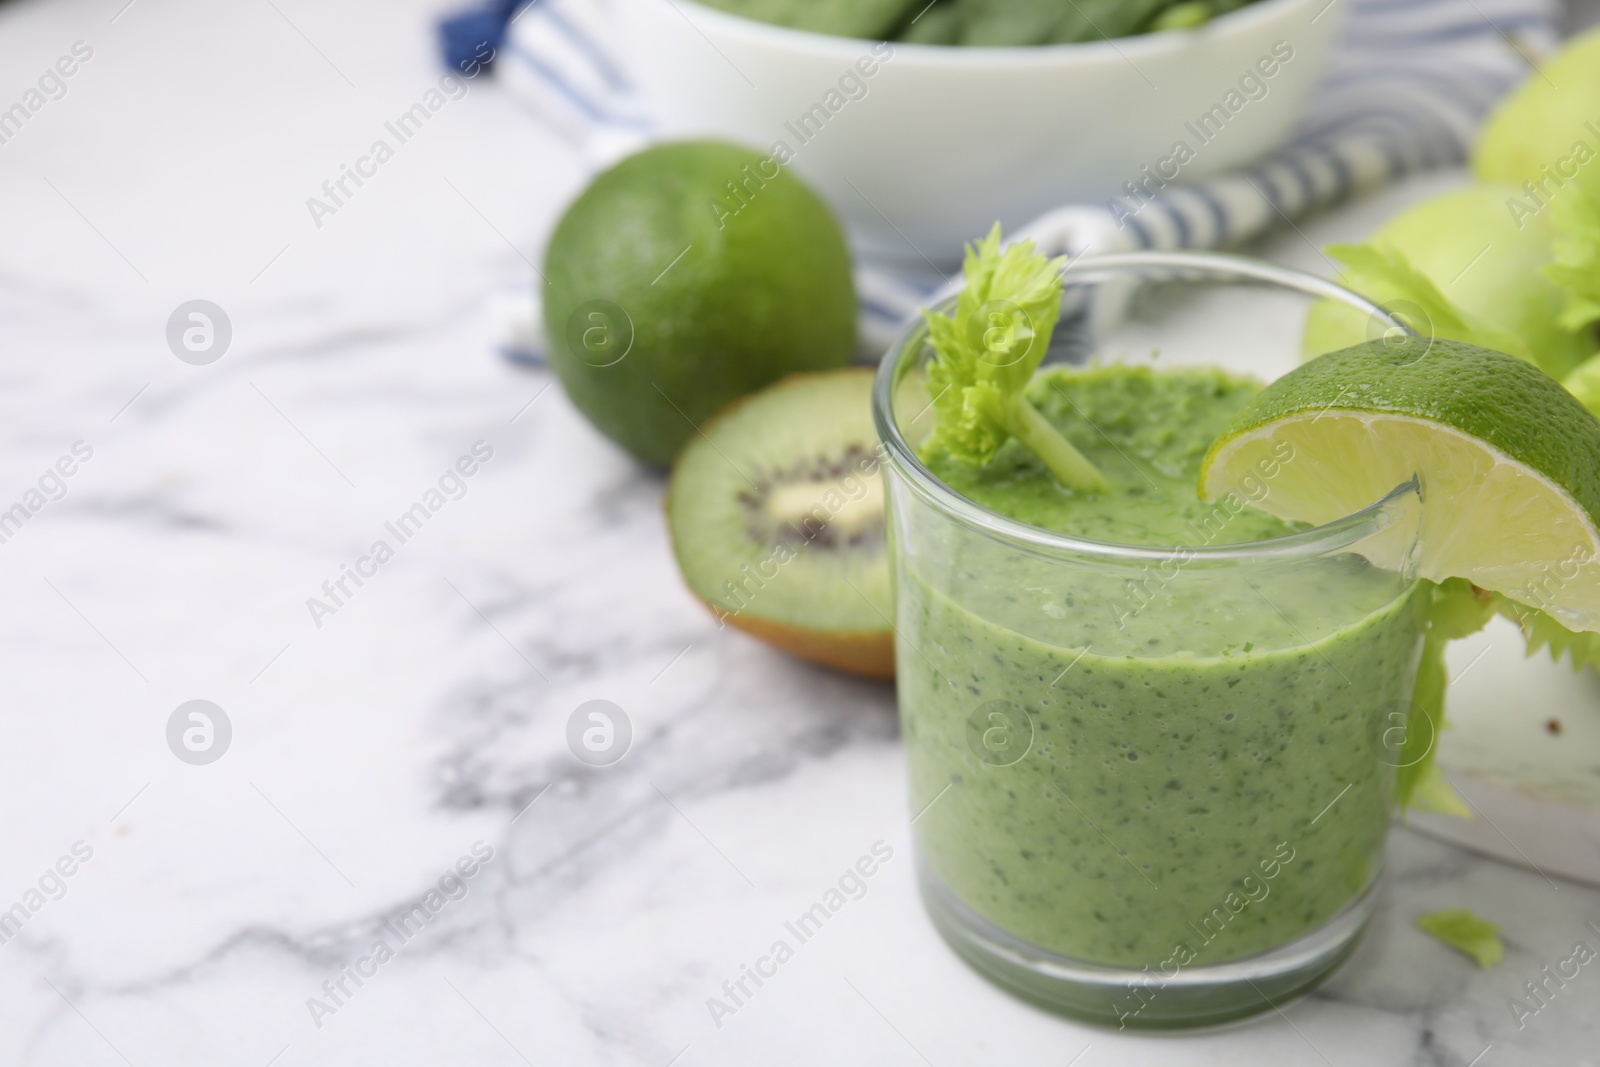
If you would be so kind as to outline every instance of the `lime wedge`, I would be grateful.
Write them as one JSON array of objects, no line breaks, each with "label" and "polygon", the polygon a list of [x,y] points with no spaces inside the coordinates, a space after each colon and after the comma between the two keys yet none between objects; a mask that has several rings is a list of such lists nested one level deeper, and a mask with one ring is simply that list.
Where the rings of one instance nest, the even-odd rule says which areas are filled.
[{"label": "lime wedge", "polygon": [[1321,356],[1268,385],[1224,430],[1203,459],[1200,494],[1210,501],[1231,492],[1284,519],[1320,525],[1359,510],[1415,476],[1423,489],[1422,528],[1411,562],[1417,576],[1439,582],[1457,576],[1551,615],[1570,630],[1600,630],[1600,421],[1559,384],[1531,365],[1505,354],[1458,342],[1412,337],[1368,342]]}]

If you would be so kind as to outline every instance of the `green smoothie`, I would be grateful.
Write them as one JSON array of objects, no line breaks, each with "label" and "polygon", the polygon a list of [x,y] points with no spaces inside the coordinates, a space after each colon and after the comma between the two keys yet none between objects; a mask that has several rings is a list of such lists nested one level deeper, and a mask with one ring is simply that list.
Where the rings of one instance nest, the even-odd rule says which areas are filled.
[{"label": "green smoothie", "polygon": [[[1421,603],[1410,583],[1352,553],[1307,561],[1219,565],[1181,547],[1126,566],[1067,560],[929,521],[897,528],[898,684],[918,847],[928,872],[978,916],[1014,936],[1068,958],[1164,974],[1267,952],[1323,925],[1366,889],[1378,872],[1391,806],[1392,769],[1375,740],[1408,707],[1420,649]],[[1194,547],[1259,541],[1295,531],[1236,496],[1204,505],[1195,491],[1201,457],[1221,427],[1260,387],[1217,371],[1105,368],[1044,370],[1027,390],[1032,405],[1114,484],[1106,493],[1067,490],[1015,439],[981,467],[925,451],[931,472],[961,495],[1004,515],[1082,539],[1133,545]],[[1297,458],[1288,449],[1262,465],[1253,500],[1271,493],[1273,476]]]}]

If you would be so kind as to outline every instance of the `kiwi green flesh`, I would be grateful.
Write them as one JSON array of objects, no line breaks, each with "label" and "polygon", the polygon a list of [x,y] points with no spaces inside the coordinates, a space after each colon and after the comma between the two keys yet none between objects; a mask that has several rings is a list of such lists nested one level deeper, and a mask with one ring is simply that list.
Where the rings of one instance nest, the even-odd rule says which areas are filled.
[{"label": "kiwi green flesh", "polygon": [[872,644],[885,648],[893,614],[885,541],[882,476],[870,413],[871,370],[845,370],[792,376],[735,404],[710,423],[686,446],[673,471],[667,502],[668,523],[676,556],[688,587],[720,617],[802,655],[806,652],[781,639],[787,630],[800,645]]}]

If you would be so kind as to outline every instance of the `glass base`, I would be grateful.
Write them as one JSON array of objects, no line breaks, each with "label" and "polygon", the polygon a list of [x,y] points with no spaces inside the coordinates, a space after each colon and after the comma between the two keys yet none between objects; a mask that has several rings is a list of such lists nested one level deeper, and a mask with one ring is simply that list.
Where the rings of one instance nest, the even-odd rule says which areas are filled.
[{"label": "glass base", "polygon": [[1379,879],[1375,877],[1366,890],[1323,926],[1271,952],[1215,965],[1186,967],[1165,980],[1158,974],[1091,963],[1053,953],[1008,934],[963,903],[920,861],[919,884],[924,903],[936,928],[955,951],[980,973],[1011,993],[1044,1008],[1079,1020],[1120,1029],[1167,1030],[1216,1026],[1270,1011],[1315,988],[1330,976],[1353,951],[1373,911]]}]

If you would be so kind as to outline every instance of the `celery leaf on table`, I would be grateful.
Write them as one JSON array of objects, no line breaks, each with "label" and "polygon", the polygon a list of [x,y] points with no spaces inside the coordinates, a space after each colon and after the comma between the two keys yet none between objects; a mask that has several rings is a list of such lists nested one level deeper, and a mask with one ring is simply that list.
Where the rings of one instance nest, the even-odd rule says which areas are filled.
[{"label": "celery leaf on table", "polygon": [[1503,958],[1504,948],[1498,934],[1502,927],[1477,917],[1468,909],[1445,909],[1417,919],[1418,927],[1444,944],[1468,956],[1485,970]]},{"label": "celery leaf on table", "polygon": [[927,366],[927,383],[938,422],[926,446],[945,450],[953,458],[972,467],[986,465],[1012,436],[1033,451],[1063,485],[1078,490],[1101,490],[1109,485],[1104,476],[1033,407],[1024,394],[1043,358],[1060,312],[1062,259],[1051,260],[1036,251],[1031,241],[1022,241],[1002,250],[998,223],[984,240],[968,247],[964,266],[965,282],[952,317],[924,310],[935,358]]}]

